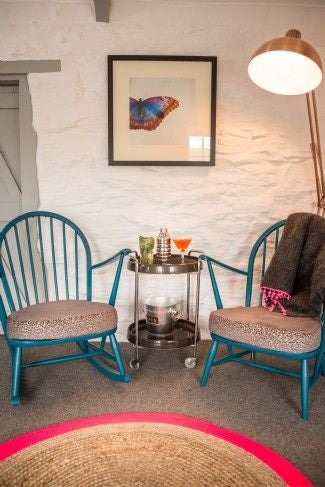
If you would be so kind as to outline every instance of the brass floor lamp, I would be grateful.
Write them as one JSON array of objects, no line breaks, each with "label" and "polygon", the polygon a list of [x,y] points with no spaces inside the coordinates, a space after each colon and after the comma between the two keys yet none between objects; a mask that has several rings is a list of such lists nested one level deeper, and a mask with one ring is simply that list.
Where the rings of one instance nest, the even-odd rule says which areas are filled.
[{"label": "brass floor lamp", "polygon": [[276,38],[263,44],[253,55],[248,66],[248,73],[252,81],[260,87],[273,93],[288,95],[306,94],[311,141],[310,145],[314,168],[317,196],[317,214],[325,215],[325,182],[317,110],[315,90],[322,80],[322,64],[319,54],[311,45],[301,39],[301,34],[296,28],[287,32],[285,37]]}]

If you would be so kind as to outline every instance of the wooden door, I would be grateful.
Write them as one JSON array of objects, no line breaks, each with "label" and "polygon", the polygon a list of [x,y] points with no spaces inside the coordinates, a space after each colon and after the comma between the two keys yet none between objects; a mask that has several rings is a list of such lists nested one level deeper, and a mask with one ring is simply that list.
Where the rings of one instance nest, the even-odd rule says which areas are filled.
[{"label": "wooden door", "polygon": [[19,111],[18,86],[0,86],[0,230],[10,220],[21,213],[20,165],[19,140]]}]

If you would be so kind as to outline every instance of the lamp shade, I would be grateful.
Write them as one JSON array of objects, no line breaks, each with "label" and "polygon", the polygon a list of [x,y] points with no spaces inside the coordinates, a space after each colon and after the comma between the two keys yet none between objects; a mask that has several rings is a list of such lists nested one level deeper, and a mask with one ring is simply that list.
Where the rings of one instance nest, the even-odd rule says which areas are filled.
[{"label": "lamp shade", "polygon": [[250,61],[248,68],[248,72],[249,76],[254,83],[260,87],[273,93],[287,95],[297,95],[307,93],[315,89],[320,83],[322,79],[322,65],[320,57],[315,49],[309,44],[300,38],[300,32],[293,29],[287,33],[285,37],[276,38],[264,44],[255,52]]}]

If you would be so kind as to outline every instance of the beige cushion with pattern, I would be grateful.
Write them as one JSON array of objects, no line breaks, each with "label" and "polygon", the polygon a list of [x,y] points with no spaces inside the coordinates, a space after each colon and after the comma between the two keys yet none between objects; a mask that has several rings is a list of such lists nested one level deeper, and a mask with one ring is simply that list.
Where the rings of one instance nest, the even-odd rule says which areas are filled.
[{"label": "beige cushion with pattern", "polygon": [[240,307],[217,310],[213,311],[210,315],[209,326],[210,331],[224,338],[253,345],[259,347],[272,350],[296,353],[302,353],[312,351],[319,347],[321,339],[321,319],[313,318],[290,317],[278,312],[271,312],[260,306],[258,307]]},{"label": "beige cushion with pattern", "polygon": [[107,304],[82,300],[62,300],[32,305],[16,311],[9,316],[7,321],[8,333],[8,337],[12,339],[39,340],[55,339],[86,335],[99,334],[104,331],[114,329],[117,325],[117,314],[115,308]]}]

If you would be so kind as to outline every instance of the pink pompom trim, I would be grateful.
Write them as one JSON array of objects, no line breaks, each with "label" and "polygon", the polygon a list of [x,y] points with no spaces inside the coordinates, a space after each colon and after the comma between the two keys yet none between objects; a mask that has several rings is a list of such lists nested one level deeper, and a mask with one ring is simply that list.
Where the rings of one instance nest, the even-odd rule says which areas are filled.
[{"label": "pink pompom trim", "polygon": [[279,300],[284,299],[290,300],[292,296],[288,293],[282,290],[263,286],[260,288],[260,292],[263,296],[263,301],[265,306],[269,311],[273,311],[275,306],[277,306],[284,316],[287,314],[287,311]]}]

